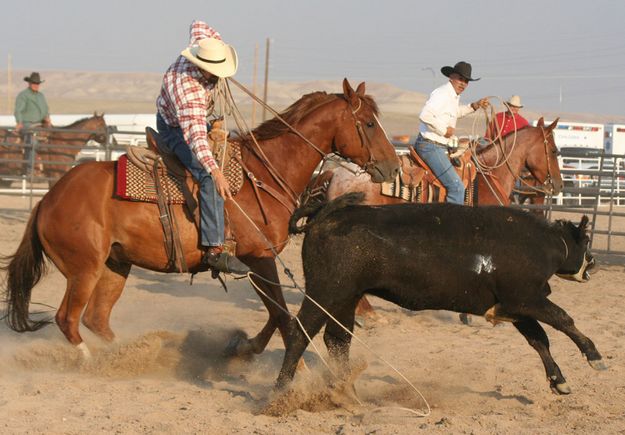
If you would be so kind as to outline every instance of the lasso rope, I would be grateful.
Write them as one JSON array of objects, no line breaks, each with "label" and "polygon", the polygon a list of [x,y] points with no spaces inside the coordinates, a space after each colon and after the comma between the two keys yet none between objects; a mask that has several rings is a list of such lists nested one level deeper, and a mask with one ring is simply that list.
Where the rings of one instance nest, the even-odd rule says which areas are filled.
[{"label": "lasso rope", "polygon": [[[300,328],[315,351],[332,376],[339,379],[326,361],[299,319],[283,307],[256,284],[250,275],[253,275],[267,283],[284,288],[296,288],[328,316],[333,321],[349,334],[369,352],[388,366],[410,386],[424,403],[426,408],[425,412],[403,407],[389,407],[393,409],[397,409],[406,411],[420,417],[430,416],[431,408],[427,400],[408,378],[389,362],[381,356],[375,353],[366,343],[356,336],[316,301],[308,295],[296,281],[292,272],[288,269],[270,241],[253,220],[243,209],[233,197],[231,200],[265,242],[275,257],[284,269],[284,273],[290,278],[293,284],[289,286],[273,282],[253,272],[247,273],[247,278],[255,289],[267,299],[290,317],[296,320]],[[248,131],[259,148],[256,138],[252,134],[234,101],[229,88],[226,83],[224,87],[219,87],[220,103],[228,105],[228,110],[233,116],[238,127],[243,131]],[[316,150],[322,154],[323,159],[322,168],[328,159],[326,155],[293,127],[288,124],[277,112],[260,100],[235,80],[229,79],[255,100],[267,108],[282,122]],[[338,163],[353,173],[356,172],[339,160]],[[359,404],[363,405],[359,398],[355,397]],[[374,412],[384,408],[374,408]],[[375,117],[376,121],[382,127],[377,117]],[[288,239],[278,245],[286,244]]]},{"label": "lasso rope", "polygon": [[[247,274],[248,279],[254,288],[290,317],[296,320],[302,331],[323,363],[332,375],[338,379],[338,377],[332,370],[329,365],[320,353],[309,334],[301,322],[299,318],[285,309],[265,292],[251,279],[251,274],[266,282],[284,288],[289,288],[298,290],[321,310],[331,319],[375,357],[381,361],[389,367],[408,384],[424,403],[426,408],[425,412],[403,407],[386,407],[374,408],[373,413],[377,410],[386,408],[403,410],[420,417],[428,417],[431,413],[431,408],[427,400],[417,387],[400,371],[393,365],[380,355],[374,352],[368,345],[334,317],[321,305],[306,293],[296,281],[293,274],[273,248],[266,237],[247,213],[241,207],[233,198],[232,201],[257,231],[265,240],[276,258],[284,269],[284,273],[292,280],[292,285],[285,285],[271,281],[253,272]],[[363,403],[356,397],[359,404]]]}]

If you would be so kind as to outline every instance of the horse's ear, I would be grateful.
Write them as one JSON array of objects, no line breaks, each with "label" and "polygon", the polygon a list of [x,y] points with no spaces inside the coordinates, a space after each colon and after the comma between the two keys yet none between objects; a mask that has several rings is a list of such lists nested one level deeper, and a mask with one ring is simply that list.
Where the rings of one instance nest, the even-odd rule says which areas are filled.
[{"label": "horse's ear", "polygon": [[540,127],[544,127],[544,118],[542,117],[541,116],[537,123],[537,126]]},{"label": "horse's ear", "polygon": [[94,117],[102,117],[104,116],[104,112],[94,111]]},{"label": "horse's ear", "polygon": [[342,85],[343,87],[343,92],[346,97],[348,97],[354,92],[347,78],[344,78]]},{"label": "horse's ear", "polygon": [[556,127],[559,120],[559,117],[555,119],[556,120],[552,122],[547,129],[551,131],[552,130]]},{"label": "horse's ear", "polygon": [[352,105],[356,105],[358,98],[358,97],[356,93],[351,86],[347,79],[348,78],[344,78],[343,83],[343,89],[344,95],[349,103]]},{"label": "horse's ear", "polygon": [[361,96],[365,96],[365,82],[362,82],[357,86],[356,93]]}]

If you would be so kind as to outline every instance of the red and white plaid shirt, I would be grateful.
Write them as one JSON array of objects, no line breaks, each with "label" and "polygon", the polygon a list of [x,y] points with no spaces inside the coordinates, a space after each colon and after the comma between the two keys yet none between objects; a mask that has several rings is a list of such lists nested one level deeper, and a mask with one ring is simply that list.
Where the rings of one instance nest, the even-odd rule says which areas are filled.
[{"label": "red and white plaid shirt", "polygon": [[[209,108],[212,104],[212,94],[213,86],[204,78],[199,67],[180,55],[168,69],[164,75],[160,94],[156,101],[157,109],[165,122],[172,127],[180,127],[183,132],[184,139],[193,151],[201,164],[209,173],[218,167],[207,141],[207,133],[206,120]],[[220,34],[215,30],[202,21],[193,21],[190,28],[190,41],[189,46],[197,45],[199,40],[210,37],[220,39]]]}]

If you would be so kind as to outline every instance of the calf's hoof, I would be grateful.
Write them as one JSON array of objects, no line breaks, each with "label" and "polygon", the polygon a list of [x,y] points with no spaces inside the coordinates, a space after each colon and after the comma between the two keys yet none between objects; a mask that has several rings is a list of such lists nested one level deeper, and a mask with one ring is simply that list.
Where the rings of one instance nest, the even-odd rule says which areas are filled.
[{"label": "calf's hoof", "polygon": [[557,383],[556,379],[550,379],[550,386],[552,391],[556,394],[562,395],[566,395],[571,394],[571,390],[566,381],[561,382]]},{"label": "calf's hoof", "polygon": [[459,313],[459,319],[462,324],[467,325],[471,325],[472,323],[472,321],[471,316],[465,313],[461,313],[460,315]]},{"label": "calf's hoof", "polygon": [[607,370],[608,367],[607,366],[602,360],[603,359],[600,359],[596,360],[588,360],[589,365],[594,369],[600,371]]}]

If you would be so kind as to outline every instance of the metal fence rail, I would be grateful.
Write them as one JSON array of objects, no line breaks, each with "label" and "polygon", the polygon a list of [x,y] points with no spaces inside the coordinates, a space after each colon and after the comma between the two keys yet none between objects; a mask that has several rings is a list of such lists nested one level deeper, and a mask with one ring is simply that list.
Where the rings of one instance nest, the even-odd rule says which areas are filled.
[{"label": "metal fence rail", "polygon": [[585,214],[591,219],[591,246],[594,253],[601,255],[604,261],[625,264],[625,230],[625,198],[625,155],[606,154],[603,150],[580,149],[576,150],[567,149],[559,158],[564,185],[563,190],[558,196],[546,199],[544,204],[521,204],[521,208],[544,213],[548,219],[557,218],[578,219]]},{"label": "metal fence rail", "polygon": [[[603,255],[610,260],[625,264],[625,231],[621,230],[625,225],[625,155],[610,155],[596,150],[586,151],[582,154],[565,152],[559,157],[564,183],[564,191],[557,196],[546,200],[543,205],[529,204],[520,205],[525,209],[544,213],[548,219],[563,218],[575,220],[586,214],[591,218],[591,231],[593,252]],[[131,131],[119,131],[114,127],[109,127],[105,144],[90,143],[82,147],[58,144],[38,144],[36,137],[30,143],[16,144],[0,142],[0,161],[0,215],[14,217],[27,216],[37,199],[45,194],[52,180],[37,173],[37,165],[65,165],[68,171],[72,166],[88,161],[99,161],[114,160],[125,151],[127,144],[144,144],[144,133]],[[42,150],[65,151],[76,155],[70,163],[64,162],[45,161],[36,158]],[[26,198],[16,207],[6,207],[3,197]],[[408,144],[395,143],[398,153],[408,153]],[[7,151],[21,157],[6,157]],[[116,137],[124,137],[124,143],[117,142]],[[29,158],[25,158],[27,149],[32,150]],[[93,133],[88,130],[81,133]]]}]

